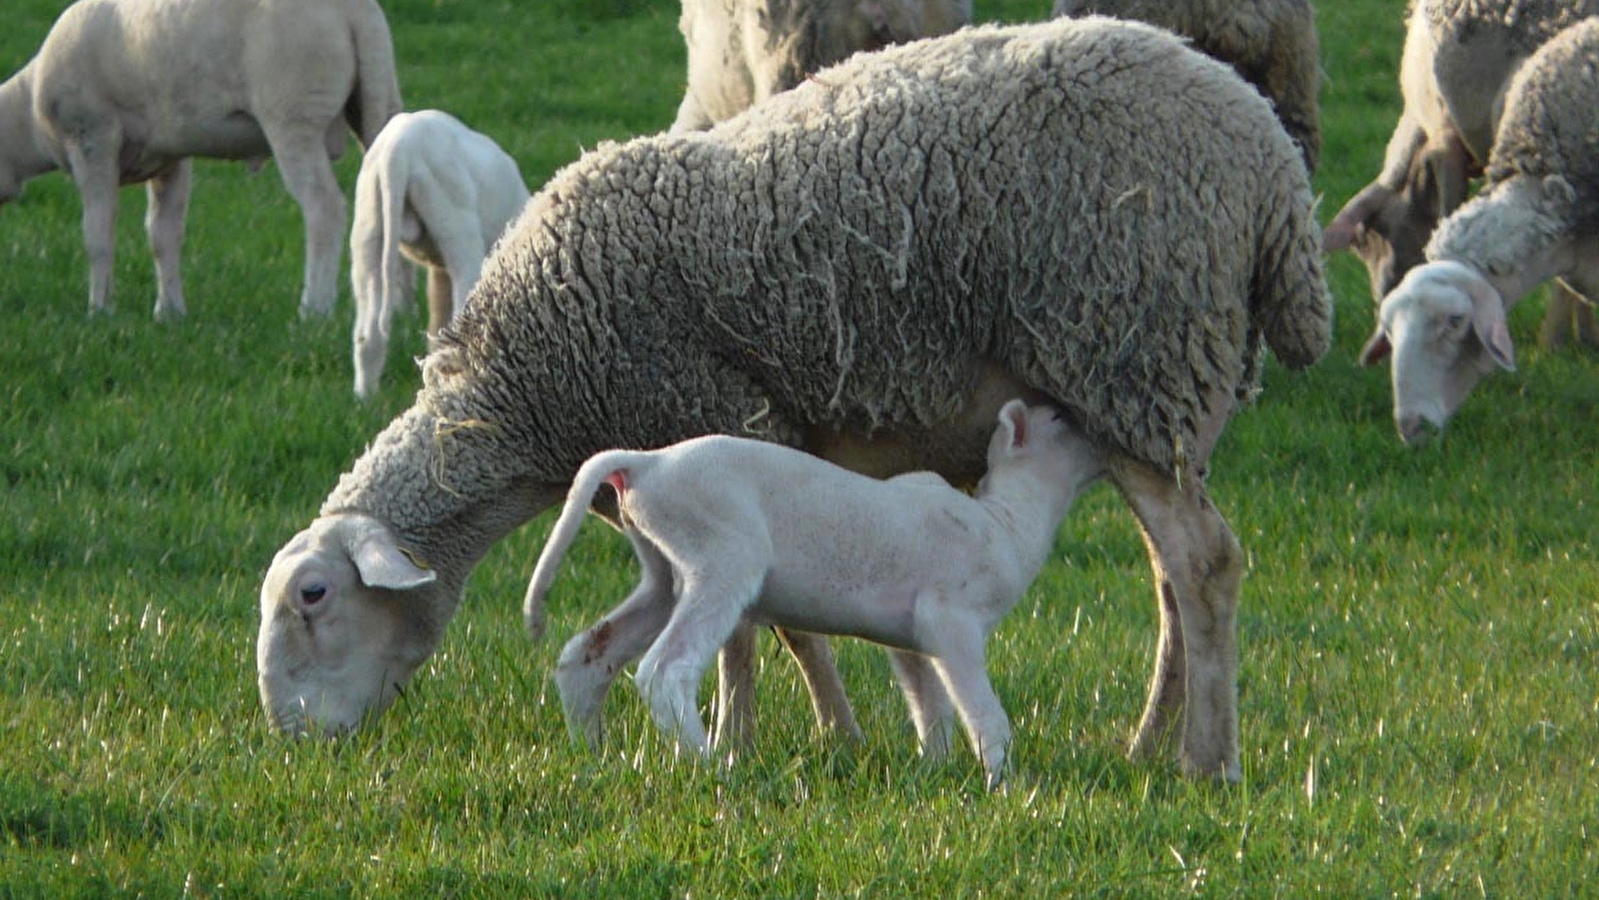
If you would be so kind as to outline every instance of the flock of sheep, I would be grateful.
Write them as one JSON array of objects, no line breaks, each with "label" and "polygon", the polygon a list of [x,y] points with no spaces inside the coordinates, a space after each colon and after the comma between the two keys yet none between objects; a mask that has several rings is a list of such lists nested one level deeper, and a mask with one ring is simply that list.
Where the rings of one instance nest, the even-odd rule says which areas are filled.
[{"label": "flock of sheep", "polygon": [[[471,571],[493,543],[552,505],[567,503],[526,596],[525,617],[536,636],[557,560],[591,504],[629,535],[643,568],[639,588],[562,652],[556,678],[574,735],[598,741],[604,693],[628,663],[660,727],[698,755],[749,736],[754,627],[772,624],[802,669],[821,727],[859,733],[823,633],[864,637],[887,645],[925,755],[945,753],[958,714],[992,784],[1002,778],[1010,730],[983,666],[985,637],[1036,574],[1072,498],[1097,479],[1113,482],[1137,517],[1150,552],[1161,624],[1147,704],[1130,750],[1140,756],[1172,746],[1185,774],[1239,778],[1236,617],[1243,550],[1204,486],[1211,452],[1226,423],[1256,392],[1265,348],[1291,369],[1311,366],[1327,349],[1332,325],[1321,254],[1350,247],[1369,265],[1379,314],[1363,360],[1391,359],[1397,428],[1407,442],[1441,427],[1485,373],[1515,365],[1504,313],[1527,289],[1556,278],[1582,297],[1597,297],[1599,4],[1569,0],[1414,0],[1400,78],[1406,104],[1380,176],[1319,230],[1309,180],[1320,153],[1317,39],[1309,0],[1060,0],[1044,24],[970,27],[970,0],[683,0],[689,89],[668,133],[595,147],[530,196],[511,158],[445,112],[403,113],[387,24],[374,0],[80,0],[63,13],[34,59],[0,87],[0,202],[37,174],[64,168],[82,193],[92,309],[110,304],[112,212],[119,183],[147,182],[160,317],[184,314],[178,257],[193,155],[276,162],[307,223],[303,316],[331,312],[347,212],[330,167],[352,130],[365,148],[351,229],[356,394],[376,387],[394,309],[409,299],[414,263],[427,269],[430,347],[418,396],[341,478],[314,521],[275,555],[262,588],[257,670],[263,705],[275,729],[337,735],[384,711],[439,643]],[[714,733],[706,735],[693,695],[716,652],[722,660]]]}]

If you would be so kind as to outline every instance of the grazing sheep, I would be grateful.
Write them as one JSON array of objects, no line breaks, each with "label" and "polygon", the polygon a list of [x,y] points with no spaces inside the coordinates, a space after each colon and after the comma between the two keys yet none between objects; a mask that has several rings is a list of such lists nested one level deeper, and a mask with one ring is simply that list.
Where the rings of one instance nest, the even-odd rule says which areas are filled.
[{"label": "grazing sheep", "polygon": [[1431,429],[1441,429],[1480,379],[1497,368],[1514,369],[1514,353],[1505,313],[1527,290],[1558,276],[1584,297],[1599,297],[1599,21],[1598,17],[1575,25],[1545,43],[1512,79],[1481,192],[1442,222],[1426,250],[1428,262],[1412,270],[1380,304],[1378,327],[1361,355],[1368,365],[1391,354],[1395,420],[1402,440],[1410,443]]},{"label": "grazing sheep", "polygon": [[90,268],[89,309],[103,312],[111,307],[115,210],[119,185],[146,182],[149,204],[146,225],[159,279],[155,316],[175,319],[186,314],[179,260],[195,156],[259,161],[274,157],[286,187],[302,209],[306,224],[305,279],[299,314],[328,314],[333,307],[345,221],[345,202],[329,161],[343,154],[348,127],[365,147],[401,105],[389,31],[381,9],[371,0],[78,0],[61,14],[35,57],[0,87],[0,204],[16,198],[27,179],[64,168],[82,194],[84,239]]},{"label": "grazing sheep", "polygon": [[751,105],[793,87],[820,68],[839,62],[858,51],[873,50],[915,39],[949,33],[971,22],[971,0],[683,0],[679,26],[688,48],[688,85],[672,130],[700,130],[738,114]]},{"label": "grazing sheep", "polygon": [[987,452],[988,472],[970,497],[935,474],[917,471],[879,482],[789,447],[724,434],[696,438],[656,451],[603,451],[578,470],[564,508],[539,558],[525,604],[535,616],[599,486],[615,489],[618,516],[642,566],[643,580],[621,605],[564,647],[556,677],[569,726],[576,737],[598,744],[603,700],[616,674],[643,654],[635,681],[658,725],[691,752],[707,757],[710,749],[694,698],[711,658],[746,617],[820,633],[856,635],[889,646],[926,755],[941,755],[947,747],[952,699],[992,787],[1002,779],[1010,733],[1008,719],[985,673],[987,637],[1037,576],[1052,549],[1054,534],[1078,494],[1104,472],[1101,452],[1057,417],[1053,409],[1012,400],[1003,407]]},{"label": "grazing sheep", "polygon": [[430,337],[462,308],[493,245],[530,196],[515,161],[494,142],[443,111],[427,110],[395,115],[367,149],[357,181],[351,242],[353,296],[355,301],[354,349],[355,393],[364,399],[375,392],[384,367],[392,316],[401,302],[402,283],[409,275],[400,256],[427,267]]},{"label": "grazing sheep", "polygon": [[1247,81],[1256,86],[1273,104],[1281,123],[1302,152],[1307,169],[1314,173],[1322,144],[1318,99],[1320,82],[1319,43],[1311,0],[1055,0],[1051,15],[1079,17],[1094,14],[1147,22],[1189,38],[1196,49],[1229,64]]},{"label": "grazing sheep", "polygon": [[1108,455],[1107,472],[1141,522],[1152,559],[1162,626],[1149,699],[1131,751],[1147,755],[1180,731],[1180,765],[1189,773],[1238,778],[1236,607],[1244,555],[1204,486],[1211,451],[1228,419],[1256,392],[1264,344],[1289,368],[1308,367],[1328,348],[1331,315],[1306,169],[1266,102],[1230,70],[1150,26],[1092,18],[1009,28],[982,27],[857,57],[711,130],[600,144],[538,191],[490,258],[468,308],[444,330],[426,360],[416,403],[381,432],[325,501],[317,518],[275,557],[263,584],[257,670],[269,722],[290,733],[336,734],[385,709],[440,640],[470,571],[494,542],[564,496],[583,460],[610,446],[661,447],[699,434],[726,433],[782,442],[874,477],[927,468],[958,484],[980,477],[995,414],[1007,399],[1052,400]]},{"label": "grazing sheep", "polygon": [[[1400,71],[1404,110],[1388,145],[1381,174],[1339,210],[1323,234],[1326,251],[1352,249],[1368,267],[1374,303],[1380,303],[1410,269],[1423,262],[1426,246],[1439,221],[1467,200],[1470,182],[1487,162],[1512,76],[1543,43],[1573,24],[1599,13],[1599,0],[1412,0]],[[1568,300],[1555,299],[1549,335],[1556,343],[1564,330],[1556,328],[1560,309],[1570,308]]]}]

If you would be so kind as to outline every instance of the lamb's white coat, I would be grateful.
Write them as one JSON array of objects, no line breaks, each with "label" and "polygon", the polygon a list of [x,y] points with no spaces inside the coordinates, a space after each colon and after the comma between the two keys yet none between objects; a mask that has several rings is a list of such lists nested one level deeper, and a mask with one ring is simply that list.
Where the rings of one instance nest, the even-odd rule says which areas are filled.
[{"label": "lamb's white coat", "polygon": [[179,266],[183,227],[192,185],[192,156],[277,162],[283,182],[302,209],[306,225],[304,287],[300,302],[301,316],[332,312],[346,218],[345,202],[329,160],[343,154],[347,128],[366,146],[401,105],[389,29],[380,7],[372,0],[79,0],[62,13],[33,59],[0,87],[0,204],[16,197],[27,179],[61,168],[70,174],[82,196],[85,245],[90,268],[90,310],[107,310],[111,303],[115,206],[119,184],[146,182],[149,202],[146,224],[159,278],[155,315],[173,319],[186,313]]},{"label": "lamb's white coat", "polygon": [[363,399],[375,391],[384,367],[392,318],[405,296],[403,280],[410,276],[401,256],[428,268],[429,334],[434,334],[462,308],[476,283],[485,257],[530,195],[515,161],[489,137],[469,128],[453,116],[435,109],[396,114],[378,135],[366,153],[357,182],[351,238],[352,285],[356,312],[353,334],[354,392]]},{"label": "lamb's white coat", "polygon": [[854,635],[888,645],[925,752],[937,756],[947,748],[952,699],[992,787],[1003,775],[1010,723],[985,671],[985,643],[992,630],[1026,590],[1047,560],[1056,529],[1080,491],[1104,473],[1104,453],[1048,408],[1012,400],[1003,407],[988,452],[989,471],[971,497],[929,472],[912,472],[880,482],[799,451],[767,442],[721,435],[694,438],[656,451],[606,450],[581,467],[530,583],[524,611],[535,617],[597,489],[607,483],[618,493],[619,517],[643,568],[640,586],[597,624],[571,640],[561,654],[556,679],[573,736],[598,743],[604,696],[619,670],[643,654],[634,680],[658,725],[687,749],[704,757],[710,749],[694,698],[711,659],[745,617],[816,633]]}]

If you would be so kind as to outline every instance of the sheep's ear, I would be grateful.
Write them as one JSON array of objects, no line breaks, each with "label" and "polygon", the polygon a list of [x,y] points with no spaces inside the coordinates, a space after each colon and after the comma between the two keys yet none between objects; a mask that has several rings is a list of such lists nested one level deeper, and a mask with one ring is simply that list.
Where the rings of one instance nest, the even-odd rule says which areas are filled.
[{"label": "sheep's ear", "polygon": [[1381,208],[1392,199],[1394,191],[1380,184],[1373,182],[1345,204],[1323,232],[1323,252],[1331,252],[1349,248],[1353,242],[1357,230]]},{"label": "sheep's ear", "polygon": [[999,421],[1006,434],[1006,444],[1011,450],[1019,449],[1025,445],[1029,439],[1026,405],[1021,399],[1013,399],[1005,404],[999,415]]},{"label": "sheep's ear", "polygon": [[364,530],[349,549],[350,556],[365,586],[396,590],[411,589],[436,581],[437,573],[420,562],[398,545],[393,536],[386,528],[379,527]]},{"label": "sheep's ear", "polygon": [[1493,287],[1480,279],[1472,279],[1465,287],[1472,304],[1472,318],[1474,331],[1495,363],[1507,371],[1516,371],[1513,343],[1508,330],[1503,300]]},{"label": "sheep's ear", "polygon": [[1358,358],[1360,365],[1369,367],[1376,364],[1389,356],[1392,349],[1388,336],[1383,329],[1379,326],[1365,344]]}]

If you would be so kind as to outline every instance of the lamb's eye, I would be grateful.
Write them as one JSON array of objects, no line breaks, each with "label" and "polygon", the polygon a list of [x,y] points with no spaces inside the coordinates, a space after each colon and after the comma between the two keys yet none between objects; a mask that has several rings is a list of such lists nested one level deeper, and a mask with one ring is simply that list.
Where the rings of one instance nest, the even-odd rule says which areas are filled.
[{"label": "lamb's eye", "polygon": [[327,595],[327,587],[320,583],[315,583],[301,588],[300,595],[303,603],[307,605],[313,605],[321,601]]},{"label": "lamb's eye", "polygon": [[1467,316],[1464,314],[1454,314],[1446,317],[1445,324],[1447,330],[1451,332],[1456,332],[1462,330],[1465,326],[1467,322]]}]

